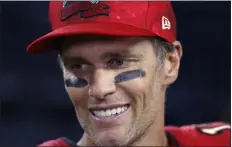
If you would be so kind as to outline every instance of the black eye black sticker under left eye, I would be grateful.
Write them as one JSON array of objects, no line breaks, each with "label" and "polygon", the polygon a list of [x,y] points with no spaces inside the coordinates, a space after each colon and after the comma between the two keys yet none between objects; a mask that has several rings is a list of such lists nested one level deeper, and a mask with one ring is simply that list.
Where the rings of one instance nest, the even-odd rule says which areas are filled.
[{"label": "black eye black sticker under left eye", "polygon": [[65,80],[65,85],[68,87],[76,87],[80,88],[84,87],[88,85],[88,81],[82,78],[76,77],[72,78],[70,78]]},{"label": "black eye black sticker under left eye", "polygon": [[115,77],[115,83],[123,82],[125,81],[132,80],[137,78],[144,77],[145,75],[145,71],[138,69],[136,70],[132,70],[124,72],[121,73],[116,76]]}]

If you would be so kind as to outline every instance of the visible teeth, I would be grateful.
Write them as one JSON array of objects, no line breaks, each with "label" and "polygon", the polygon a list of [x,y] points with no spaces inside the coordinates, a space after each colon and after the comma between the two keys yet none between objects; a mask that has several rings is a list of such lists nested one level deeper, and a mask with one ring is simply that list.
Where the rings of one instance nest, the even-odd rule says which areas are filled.
[{"label": "visible teeth", "polygon": [[116,109],[112,109],[111,114],[113,114],[113,115],[117,113],[117,110]]},{"label": "visible teeth", "polygon": [[99,113],[97,114],[101,116],[102,116],[106,115],[105,114],[103,110],[99,111],[95,111],[97,112],[101,112]]},{"label": "visible teeth", "polygon": [[111,116],[111,110],[107,109],[106,112],[106,116]]},{"label": "visible teeth", "polygon": [[93,112],[95,116],[100,117],[108,117],[118,115],[124,112],[128,109],[128,106],[124,106],[120,107],[111,109],[101,110],[95,110],[91,112]]},{"label": "visible teeth", "polygon": [[122,109],[123,108],[119,107],[117,109],[117,113],[120,113]]},{"label": "visible teeth", "polygon": [[122,107],[122,111],[123,111],[127,108],[125,107],[126,106]]}]

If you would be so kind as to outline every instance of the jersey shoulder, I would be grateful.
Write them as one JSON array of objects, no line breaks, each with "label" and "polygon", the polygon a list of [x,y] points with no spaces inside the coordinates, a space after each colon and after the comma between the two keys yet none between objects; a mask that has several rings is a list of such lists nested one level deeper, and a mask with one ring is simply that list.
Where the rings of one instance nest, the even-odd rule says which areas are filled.
[{"label": "jersey shoulder", "polygon": [[176,140],[180,146],[231,146],[230,139],[231,139],[230,135],[231,131],[231,125],[227,123],[221,122],[212,122],[214,123],[196,124],[183,126],[179,127],[173,126],[169,126],[165,128],[167,132],[171,134]]}]

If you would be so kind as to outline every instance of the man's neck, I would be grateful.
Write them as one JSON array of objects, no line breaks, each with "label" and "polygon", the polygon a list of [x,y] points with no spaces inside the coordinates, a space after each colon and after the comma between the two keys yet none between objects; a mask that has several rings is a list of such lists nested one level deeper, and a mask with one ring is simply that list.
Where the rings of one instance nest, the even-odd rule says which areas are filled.
[{"label": "man's neck", "polygon": [[[168,140],[165,132],[164,129],[163,121],[162,121],[159,119],[161,121],[155,121],[147,130],[141,137],[134,142],[131,146],[161,146],[159,147],[164,146],[168,146]],[[162,116],[162,113],[157,114]],[[160,116],[157,116],[157,118],[161,118]]]},{"label": "man's neck", "polygon": [[168,146],[168,140],[166,134],[163,130],[160,130],[160,131],[156,133],[152,132],[151,133],[153,134],[150,134],[150,132],[148,132],[141,137],[141,138],[137,140],[132,144],[129,146],[159,146],[161,147]]}]

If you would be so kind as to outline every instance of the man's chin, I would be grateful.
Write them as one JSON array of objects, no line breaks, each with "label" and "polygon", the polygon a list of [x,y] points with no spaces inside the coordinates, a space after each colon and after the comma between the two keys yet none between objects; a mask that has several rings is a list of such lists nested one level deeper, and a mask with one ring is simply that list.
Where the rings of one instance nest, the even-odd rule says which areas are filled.
[{"label": "man's chin", "polygon": [[131,126],[132,118],[132,111],[130,107],[126,112],[114,118],[100,119],[93,116],[90,116],[90,118],[92,129],[91,129],[93,134],[92,134],[94,138],[93,138],[97,144],[101,144],[101,146],[117,146],[125,144],[126,139],[127,141],[128,130]]},{"label": "man's chin", "polygon": [[125,145],[127,136],[124,135],[127,133],[123,133],[122,129],[116,128],[116,127],[109,130],[106,130],[96,133],[97,134],[95,140],[96,144],[100,146],[120,146]]}]

